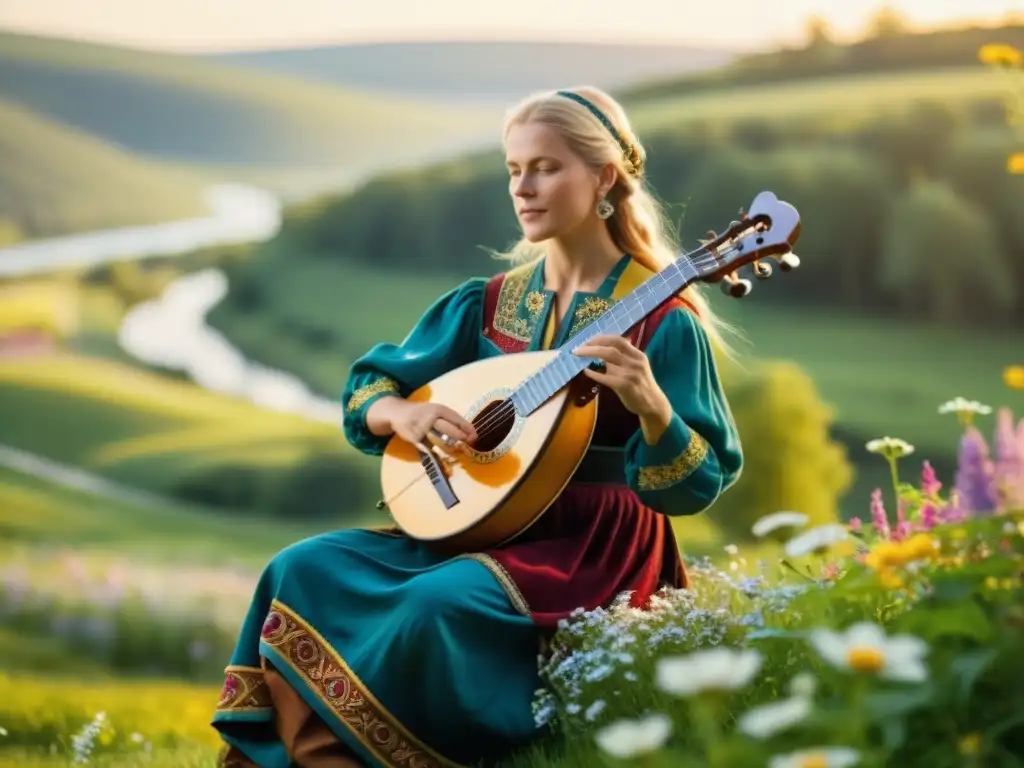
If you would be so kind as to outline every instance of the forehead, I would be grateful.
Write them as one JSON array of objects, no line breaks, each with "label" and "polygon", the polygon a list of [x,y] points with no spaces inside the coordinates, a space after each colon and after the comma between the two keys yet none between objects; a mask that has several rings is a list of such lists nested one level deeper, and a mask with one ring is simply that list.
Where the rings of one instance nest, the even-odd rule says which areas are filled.
[{"label": "forehead", "polygon": [[537,121],[513,125],[510,129],[506,139],[506,160],[511,163],[526,164],[539,157],[550,157],[567,160],[571,154],[568,145],[555,129]]}]

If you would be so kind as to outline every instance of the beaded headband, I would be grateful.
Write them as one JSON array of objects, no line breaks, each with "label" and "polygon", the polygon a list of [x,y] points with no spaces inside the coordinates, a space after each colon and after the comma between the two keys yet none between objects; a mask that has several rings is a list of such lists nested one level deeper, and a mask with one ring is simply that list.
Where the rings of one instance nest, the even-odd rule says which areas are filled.
[{"label": "beaded headband", "polygon": [[641,170],[634,158],[636,153],[634,147],[626,141],[608,118],[594,103],[582,96],[571,91],[559,90],[555,94],[574,101],[586,108],[595,117],[602,123],[619,145],[625,158],[635,173],[639,176]]}]

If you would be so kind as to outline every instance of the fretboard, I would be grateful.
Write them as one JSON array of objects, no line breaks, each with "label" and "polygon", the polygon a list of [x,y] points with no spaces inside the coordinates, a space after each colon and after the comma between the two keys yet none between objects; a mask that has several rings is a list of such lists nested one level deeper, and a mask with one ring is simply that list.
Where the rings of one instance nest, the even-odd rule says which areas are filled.
[{"label": "fretboard", "polygon": [[686,254],[630,292],[603,314],[586,326],[560,348],[558,356],[518,386],[510,398],[520,414],[527,415],[538,408],[596,359],[575,356],[572,352],[591,338],[601,335],[624,335],[701,275],[692,262],[693,254]]}]

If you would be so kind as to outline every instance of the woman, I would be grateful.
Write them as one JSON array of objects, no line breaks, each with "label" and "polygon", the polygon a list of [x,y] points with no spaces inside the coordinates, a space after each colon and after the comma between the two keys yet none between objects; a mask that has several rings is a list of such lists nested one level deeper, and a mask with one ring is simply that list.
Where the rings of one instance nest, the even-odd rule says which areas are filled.
[{"label": "woman", "polygon": [[[704,511],[739,476],[742,461],[739,439],[716,372],[711,343],[721,343],[718,322],[700,295],[690,289],[622,338],[601,336],[579,347],[576,353],[604,364],[585,373],[602,386],[594,446],[571,483],[539,521],[511,544],[446,560],[395,530],[340,530],[299,542],[276,555],[261,577],[236,649],[213,723],[228,744],[226,765],[272,768],[368,765],[414,767],[475,763],[500,756],[538,735],[531,711],[541,644],[574,609],[608,605],[620,592],[631,591],[638,607],[661,586],[685,587],[686,577],[668,517]],[[354,364],[343,394],[345,435],[359,450],[379,455],[394,434],[414,444],[444,436],[471,443],[476,437],[472,424],[441,403],[412,403],[402,398],[431,379],[478,358],[558,346],[675,256],[643,180],[644,153],[618,104],[598,89],[584,88],[532,96],[510,114],[504,136],[510,193],[524,236],[509,255],[515,267],[490,279],[471,279],[435,301],[401,345],[378,344]]]}]

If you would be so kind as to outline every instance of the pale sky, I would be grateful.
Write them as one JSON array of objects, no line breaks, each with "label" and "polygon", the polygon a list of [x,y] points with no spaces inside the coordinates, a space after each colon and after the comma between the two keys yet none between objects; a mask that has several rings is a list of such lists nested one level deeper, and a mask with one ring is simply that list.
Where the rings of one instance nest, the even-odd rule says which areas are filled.
[{"label": "pale sky", "polygon": [[[254,47],[277,47],[365,41],[501,38],[683,43],[761,48],[801,39],[805,19],[812,13],[826,17],[840,36],[857,36],[880,0],[569,0],[0,0],[0,28],[168,50],[191,51]],[[994,22],[1012,12],[1024,13],[1024,0],[894,0],[890,2],[916,25],[926,27],[964,20]]]}]

